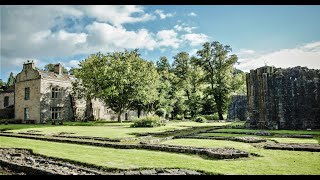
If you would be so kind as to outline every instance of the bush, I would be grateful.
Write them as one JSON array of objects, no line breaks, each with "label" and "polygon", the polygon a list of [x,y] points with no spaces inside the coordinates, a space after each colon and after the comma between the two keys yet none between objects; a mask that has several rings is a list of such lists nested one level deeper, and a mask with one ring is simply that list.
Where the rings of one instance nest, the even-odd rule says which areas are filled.
[{"label": "bush", "polygon": [[176,119],[178,120],[182,120],[183,118],[184,117],[180,115],[176,115]]},{"label": "bush", "polygon": [[217,113],[209,115],[203,115],[203,117],[207,120],[219,120],[219,117]]},{"label": "bush", "polygon": [[158,127],[164,125],[165,125],[162,120],[159,116],[148,116],[144,117],[138,118],[133,121],[134,123],[129,127]]},{"label": "bush", "polygon": [[155,114],[159,116],[160,117],[165,117],[166,113],[166,110],[162,108],[160,108],[156,110]]},{"label": "bush", "polygon": [[197,116],[194,120],[195,122],[204,123],[206,122],[206,119],[205,118],[201,116]]}]

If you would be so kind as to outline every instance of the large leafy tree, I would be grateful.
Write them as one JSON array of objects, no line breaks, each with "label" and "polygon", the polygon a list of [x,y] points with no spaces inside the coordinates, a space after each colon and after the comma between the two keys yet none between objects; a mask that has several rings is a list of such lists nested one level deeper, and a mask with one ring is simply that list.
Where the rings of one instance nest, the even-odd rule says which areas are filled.
[{"label": "large leafy tree", "polygon": [[105,104],[118,114],[118,121],[121,122],[121,114],[127,110],[132,108],[138,102],[144,105],[154,102],[158,96],[157,88],[159,84],[159,77],[153,63],[143,60],[136,50],[128,52],[127,50],[123,52],[119,52],[109,53],[106,55],[99,53],[90,56],[86,59],[80,62],[79,68],[77,68],[74,72],[75,77],[79,79],[79,83],[83,88],[85,92],[94,98],[98,98],[104,101]]},{"label": "large leafy tree", "polygon": [[[186,115],[189,110],[188,101],[190,101],[191,97],[191,78],[192,69],[191,60],[188,53],[184,52],[181,52],[177,54],[177,55],[172,58],[174,58],[173,67],[173,71],[176,76],[176,80],[174,83],[176,91],[181,91],[185,94],[176,93],[185,96],[185,98],[177,98],[181,100],[177,103],[175,104],[183,107],[180,105],[184,105],[185,108],[177,108],[177,107],[174,109],[184,110],[184,115]],[[185,102],[180,102],[183,101]]]},{"label": "large leafy tree", "polygon": [[204,69],[205,73],[205,80],[210,84],[209,91],[214,98],[216,105],[219,117],[219,119],[223,119],[223,113],[227,106],[227,101],[228,97],[233,90],[232,85],[232,80],[234,68],[234,64],[236,63],[238,59],[236,55],[228,55],[232,50],[229,45],[224,45],[216,41],[210,43],[208,42],[204,44],[201,50],[197,51],[197,55],[200,57],[197,62],[198,65]]},{"label": "large leafy tree", "polygon": [[164,108],[167,116],[172,113],[173,109],[173,105],[175,104],[176,100],[174,97],[175,91],[174,93],[173,85],[172,81],[173,82],[175,78],[175,76],[172,72],[171,66],[166,57],[162,56],[164,57],[160,57],[159,61],[156,62],[156,69],[160,76],[160,85],[158,89],[159,94],[159,98],[156,105],[157,107],[155,108]]}]

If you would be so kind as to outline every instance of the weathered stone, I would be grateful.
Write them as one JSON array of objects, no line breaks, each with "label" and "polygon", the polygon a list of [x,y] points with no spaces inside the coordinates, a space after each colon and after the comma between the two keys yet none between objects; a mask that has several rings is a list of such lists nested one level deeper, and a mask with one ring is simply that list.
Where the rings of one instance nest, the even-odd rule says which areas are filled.
[{"label": "weathered stone", "polygon": [[149,170],[142,170],[140,171],[141,175],[154,175],[158,173],[153,169]]},{"label": "weathered stone", "polygon": [[229,105],[228,110],[228,114],[227,119],[230,121],[239,120],[243,121],[247,120],[247,97],[244,95],[236,95],[232,97],[231,102]]},{"label": "weathered stone", "polygon": [[140,172],[138,171],[128,171],[124,172],[124,175],[140,175]]},{"label": "weathered stone", "polygon": [[247,87],[248,109],[249,117],[246,124],[248,128],[271,129],[320,129],[320,70],[310,69],[298,66],[298,67],[284,69],[266,66],[254,70],[252,70],[246,75]]}]

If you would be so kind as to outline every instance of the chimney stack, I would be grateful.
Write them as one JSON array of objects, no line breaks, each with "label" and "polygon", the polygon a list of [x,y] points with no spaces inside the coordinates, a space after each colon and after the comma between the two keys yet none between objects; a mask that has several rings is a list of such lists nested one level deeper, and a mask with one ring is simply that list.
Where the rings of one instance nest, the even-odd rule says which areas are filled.
[{"label": "chimney stack", "polygon": [[60,75],[64,74],[63,73],[63,68],[61,64],[59,63],[55,65],[54,68],[54,72]]},{"label": "chimney stack", "polygon": [[27,69],[25,70],[31,69],[35,69],[35,65],[33,61],[29,62],[31,61],[29,60],[26,61],[28,62],[23,64],[23,69]]}]

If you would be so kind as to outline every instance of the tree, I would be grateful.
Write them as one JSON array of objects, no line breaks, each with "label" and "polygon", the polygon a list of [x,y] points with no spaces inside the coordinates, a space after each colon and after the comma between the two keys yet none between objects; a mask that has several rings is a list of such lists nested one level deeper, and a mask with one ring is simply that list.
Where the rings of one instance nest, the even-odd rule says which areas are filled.
[{"label": "tree", "polygon": [[175,103],[176,99],[174,97],[173,82],[175,78],[176,78],[166,57],[162,56],[156,63],[156,68],[159,75],[160,80],[160,84],[158,89],[159,95],[158,102],[157,100],[155,109],[159,109],[161,108],[165,109],[166,113],[166,116],[172,115],[173,107]]},{"label": "tree", "polygon": [[[185,102],[181,103],[181,101],[178,105],[184,104],[186,110],[184,113],[185,117],[187,115],[191,118],[200,113],[201,109],[201,101],[203,97],[203,92],[204,88],[203,81],[203,75],[204,73],[202,69],[196,65],[196,61],[194,57],[190,58],[188,53],[184,52],[181,52],[174,56],[173,70],[172,70],[175,74],[177,78],[175,83],[176,89],[184,91],[185,98]],[[175,108],[178,109],[184,109],[182,108]],[[183,98],[178,98],[181,100]]]},{"label": "tree", "polygon": [[246,74],[242,71],[238,69],[235,69],[233,73],[233,76],[231,84],[231,89],[233,90],[233,94],[240,95],[246,95],[246,90],[247,92],[246,85]]},{"label": "tree", "polygon": [[229,45],[225,45],[225,46],[218,42],[214,40],[211,44],[208,42],[203,45],[203,49],[197,51],[197,55],[200,57],[197,62],[198,65],[204,69],[205,73],[205,79],[210,85],[210,93],[214,98],[216,105],[219,117],[219,119],[223,119],[223,113],[227,106],[227,100],[228,96],[232,90],[231,86],[233,73],[234,69],[233,67],[235,63],[236,63],[238,59],[236,55],[228,55],[232,50]]},{"label": "tree", "polygon": [[2,79],[0,79],[0,91],[1,91],[5,90],[3,89],[5,85],[5,82],[2,81]]},{"label": "tree", "polygon": [[[50,63],[45,65],[43,70],[46,71],[50,72],[54,72],[54,70],[55,64]],[[63,74],[68,74],[68,70],[63,67]]]},{"label": "tree", "polygon": [[165,56],[161,56],[163,57],[160,57],[160,60],[156,62],[156,68],[158,72],[165,71],[169,71],[170,69],[171,68],[169,63],[166,57]]},{"label": "tree", "polygon": [[183,105],[187,108],[175,108],[178,109],[185,109],[183,113],[184,113],[184,117],[188,112],[187,111],[189,110],[188,101],[190,101],[191,97],[191,73],[192,73],[191,61],[188,53],[184,52],[180,52],[176,56],[172,57],[174,58],[173,67],[173,71],[177,78],[176,77],[176,82],[174,82],[177,91],[181,90],[182,91],[185,93],[186,98],[178,98],[181,100],[185,99],[185,102],[179,102],[178,104],[180,105],[185,104]]},{"label": "tree", "polygon": [[6,85],[7,89],[8,87],[14,85],[15,81],[15,79],[12,72],[11,72],[7,81]]},{"label": "tree", "polygon": [[74,71],[75,77],[79,79],[78,85],[80,84],[83,88],[85,93],[94,98],[98,98],[104,101],[105,104],[118,114],[118,121],[121,122],[121,114],[127,110],[135,106],[133,104],[138,102],[144,105],[149,104],[156,100],[158,96],[157,88],[159,84],[159,76],[155,68],[153,63],[147,61],[142,59],[136,50],[128,52],[126,49],[124,52],[119,52],[109,53],[106,55],[99,53],[91,55],[86,59],[80,62],[79,68]]}]

